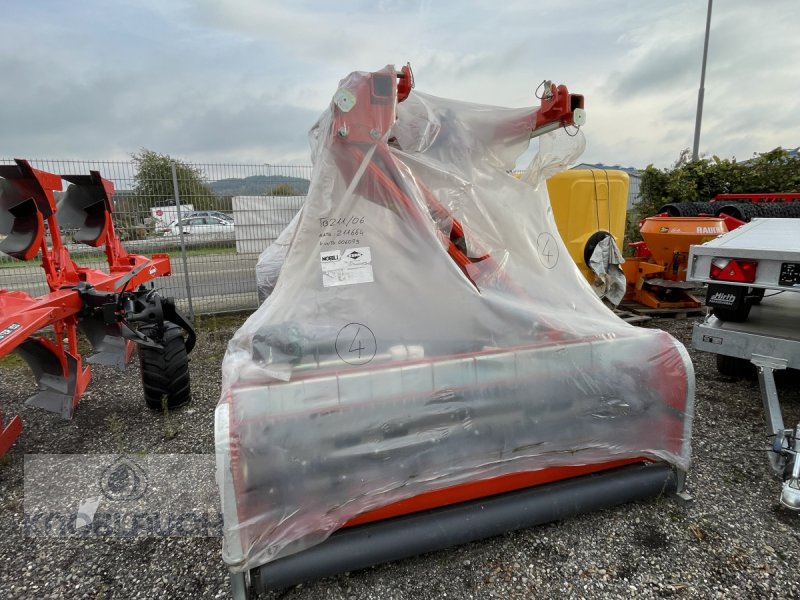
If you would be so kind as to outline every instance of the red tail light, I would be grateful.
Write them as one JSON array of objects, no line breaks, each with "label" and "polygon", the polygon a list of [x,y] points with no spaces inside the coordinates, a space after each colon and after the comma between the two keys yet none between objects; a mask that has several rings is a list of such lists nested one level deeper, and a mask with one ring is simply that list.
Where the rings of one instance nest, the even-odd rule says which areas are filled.
[{"label": "red tail light", "polygon": [[757,265],[758,261],[736,259],[716,258],[712,260],[710,271],[710,278],[714,280],[744,283],[751,283],[755,281]]}]

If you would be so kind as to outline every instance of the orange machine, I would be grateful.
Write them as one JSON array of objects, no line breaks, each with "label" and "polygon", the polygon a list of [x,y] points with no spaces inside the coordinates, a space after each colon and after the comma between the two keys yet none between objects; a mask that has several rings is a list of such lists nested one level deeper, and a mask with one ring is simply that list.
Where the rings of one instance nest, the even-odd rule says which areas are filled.
[{"label": "orange machine", "polygon": [[644,219],[639,226],[644,241],[633,244],[637,251],[636,257],[626,259],[623,268],[628,284],[628,289],[625,298],[653,308],[696,308],[701,306],[701,302],[688,291],[696,286],[686,282],[686,272],[690,245],[703,243],[729,231],[722,217],[683,217],[655,216]]}]

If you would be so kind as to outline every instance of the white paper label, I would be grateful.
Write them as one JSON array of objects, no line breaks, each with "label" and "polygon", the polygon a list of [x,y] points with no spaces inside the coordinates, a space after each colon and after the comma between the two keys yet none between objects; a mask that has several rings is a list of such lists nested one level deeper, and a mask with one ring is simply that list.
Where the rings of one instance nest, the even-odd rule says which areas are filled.
[{"label": "white paper label", "polygon": [[324,251],[320,253],[320,258],[322,271],[323,287],[329,287],[374,282],[370,247],[361,247],[339,250]]}]

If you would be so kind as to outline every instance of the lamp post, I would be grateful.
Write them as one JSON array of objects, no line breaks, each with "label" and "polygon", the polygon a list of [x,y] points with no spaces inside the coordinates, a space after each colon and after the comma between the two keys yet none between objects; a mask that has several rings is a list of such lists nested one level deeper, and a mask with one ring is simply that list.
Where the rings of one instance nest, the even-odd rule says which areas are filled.
[{"label": "lamp post", "polygon": [[708,7],[705,34],[700,86],[698,94],[698,101],[694,136],[692,160],[698,161],[699,144],[704,94],[704,86],[708,48],[711,16],[712,10],[712,4],[713,0],[708,0]]}]

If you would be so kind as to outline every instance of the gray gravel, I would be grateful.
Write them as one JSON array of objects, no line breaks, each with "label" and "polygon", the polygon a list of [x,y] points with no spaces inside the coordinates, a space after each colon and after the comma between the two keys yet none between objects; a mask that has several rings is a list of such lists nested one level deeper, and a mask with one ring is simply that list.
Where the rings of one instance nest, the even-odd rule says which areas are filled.
[{"label": "gray gravel", "polygon": [[[266,598],[308,599],[571,598],[800,598],[800,574],[792,567],[800,558],[800,516],[778,507],[779,480],[772,474],[762,451],[765,429],[757,381],[736,381],[718,374],[712,356],[691,351],[697,374],[696,416],[693,439],[694,465],[687,484],[695,501],[687,507],[665,498],[614,508],[468,545],[292,588]],[[144,409],[136,365],[122,375],[110,368],[95,368],[95,377],[72,422],[22,405],[33,382],[26,368],[13,365],[0,367],[0,405],[7,414],[22,414],[26,429],[0,467],[0,598],[225,598],[230,589],[217,538],[79,539],[40,539],[26,537],[22,526],[23,460],[24,453],[213,453],[213,410],[218,400],[221,356],[237,322],[227,319],[202,332],[192,360],[193,404],[166,417]],[[800,421],[800,377],[791,372],[778,380],[786,424]],[[689,347],[693,320],[662,320],[650,322],[676,336]]]}]

